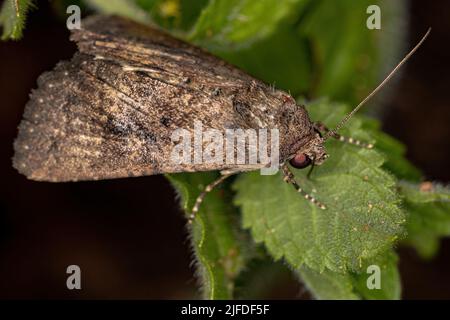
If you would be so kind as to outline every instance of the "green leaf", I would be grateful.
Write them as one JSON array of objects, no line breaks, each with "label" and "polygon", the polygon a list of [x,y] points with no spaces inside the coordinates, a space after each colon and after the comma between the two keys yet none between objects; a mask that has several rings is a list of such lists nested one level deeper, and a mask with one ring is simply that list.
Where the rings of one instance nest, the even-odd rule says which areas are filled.
[{"label": "green leaf", "polygon": [[[301,279],[314,297],[317,299],[348,300],[361,299],[384,299],[395,300],[400,299],[401,291],[401,285],[399,273],[397,265],[398,258],[394,251],[390,250],[382,255],[373,259],[369,262],[365,262],[360,273],[349,273],[343,274],[327,270],[320,273],[303,266],[297,270]],[[367,268],[374,265],[379,266],[380,275],[380,289],[375,288],[369,289],[367,282],[373,283],[371,278],[373,271]]]},{"label": "green leaf", "polygon": [[179,0],[137,0],[137,5],[143,9],[152,19],[156,23],[164,28],[169,29],[173,29],[174,25],[178,23],[181,15],[180,8]]},{"label": "green leaf", "polygon": [[186,31],[194,25],[203,8],[208,4],[208,0],[194,0],[196,1],[188,0],[137,0],[137,4],[148,13],[157,24],[167,29],[177,29]]},{"label": "green leaf", "polygon": [[[230,203],[230,195],[224,185],[223,188],[216,189],[207,195],[192,225],[189,229],[190,238],[195,258],[195,264],[202,286],[203,296],[207,299],[232,299],[236,278],[244,267],[247,257],[253,249],[251,243],[247,237],[238,227],[237,217]],[[190,212],[198,194],[204,190],[205,186],[217,178],[217,173],[209,173],[193,174],[184,173],[167,175],[168,178],[179,193],[183,210]]]},{"label": "green leaf", "polygon": [[193,27],[200,15],[202,11],[208,4],[210,0],[194,0],[196,1],[188,0],[181,0],[180,4],[181,16],[180,26],[183,30],[187,30]]},{"label": "green leaf", "polygon": [[236,281],[236,290],[235,299],[259,299],[270,299],[274,289],[280,286],[280,282],[286,281],[285,279],[291,278],[291,272],[282,262],[274,262],[269,256],[263,255],[265,256],[258,256],[247,263],[245,270],[240,274]]},{"label": "green leaf", "polygon": [[3,3],[0,14],[0,25],[3,29],[2,40],[19,40],[22,36],[23,31],[28,11],[33,7],[32,0],[5,0]]},{"label": "green leaf", "polygon": [[244,46],[249,45],[254,42],[270,35],[275,29],[279,22],[298,12],[300,7],[309,1],[303,0],[261,0],[257,1],[251,0],[211,0],[208,5],[204,9],[192,30],[189,39],[212,50],[232,50]]},{"label": "green leaf", "polygon": [[[328,269],[335,272],[358,271],[362,266],[364,261],[379,255],[393,246],[396,240],[404,234],[405,213],[398,207],[400,200],[395,190],[396,180],[382,169],[385,158],[379,151],[360,148],[329,139],[326,144],[330,158],[321,166],[316,168],[312,175],[312,181],[306,178],[306,171],[294,170],[296,179],[303,188],[329,207],[325,210],[321,210],[301,197],[292,186],[283,182],[280,174],[272,176],[262,176],[255,172],[241,175],[234,185],[237,192],[235,203],[242,208],[244,228],[250,228],[255,241],[264,243],[270,254],[276,259],[284,257],[294,270],[304,266],[319,272]],[[321,120],[331,128],[345,115],[346,106],[320,102],[311,105],[307,108],[312,118]],[[356,116],[342,132],[355,138],[373,142],[368,133],[361,129],[361,120]]]},{"label": "green leaf", "polygon": [[363,128],[369,131],[376,142],[376,148],[384,153],[388,156],[385,163],[383,164],[383,168],[392,173],[399,179],[405,179],[413,181],[420,181],[422,175],[420,171],[406,159],[405,155],[406,153],[406,147],[400,142],[391,136],[381,131],[381,127],[380,122],[374,119],[364,118]]},{"label": "green leaf", "polygon": [[272,35],[247,47],[237,50],[233,50],[220,52],[216,51],[215,53],[233,64],[243,69],[256,78],[265,81],[289,92],[294,96],[298,95],[309,90],[312,71],[308,44],[295,32],[287,26],[283,25],[276,30]]},{"label": "green leaf", "polygon": [[315,271],[307,267],[303,266],[297,270],[302,281],[314,298],[320,300],[356,300],[362,298],[355,293],[351,276],[348,274],[343,274],[327,270],[320,272]]},{"label": "green leaf", "polygon": [[146,11],[141,9],[134,0],[110,0],[106,1],[102,0],[84,0],[87,5],[104,14],[114,14],[126,17],[142,23],[149,23],[151,20],[149,16]]},{"label": "green leaf", "polygon": [[[358,294],[365,299],[384,300],[397,300],[401,298],[401,281],[397,263],[398,265],[398,258],[395,252],[392,250],[368,262],[366,262],[361,273],[357,274],[351,274],[352,279],[355,290]],[[368,267],[372,265],[379,267],[380,273],[380,289],[372,288],[374,289],[369,289],[367,282],[371,282],[369,278],[373,275],[373,271],[369,272]]]},{"label": "green leaf", "polygon": [[423,258],[432,258],[438,252],[440,238],[450,236],[450,189],[441,185],[429,182],[425,182],[421,184],[415,184],[403,181],[399,183],[399,190],[404,198],[404,204],[405,208],[410,214],[407,225],[408,237],[404,242],[414,247]]}]

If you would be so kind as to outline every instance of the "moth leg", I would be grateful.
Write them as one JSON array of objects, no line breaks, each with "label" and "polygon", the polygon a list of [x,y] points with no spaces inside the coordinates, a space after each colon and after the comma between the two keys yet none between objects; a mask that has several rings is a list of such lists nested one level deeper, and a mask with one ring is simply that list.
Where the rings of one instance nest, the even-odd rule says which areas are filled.
[{"label": "moth leg", "polygon": [[310,168],[307,174],[307,179],[309,180],[311,179],[311,175],[315,167],[315,158],[313,158],[311,162]]},{"label": "moth leg", "polygon": [[264,165],[260,164],[253,164],[249,165],[239,165],[239,167],[238,168],[234,168],[226,169],[220,171],[221,175],[235,174],[245,172],[258,170],[264,167]]},{"label": "moth leg", "polygon": [[325,210],[326,206],[322,203],[317,200],[312,196],[303,190],[298,184],[294,177],[294,176],[288,167],[287,164],[283,164],[282,167],[284,177],[283,178],[284,181],[293,185],[297,192],[301,194],[304,198],[321,209]]},{"label": "moth leg", "polygon": [[[364,148],[371,149],[375,146],[374,145],[370,143],[366,143],[356,139],[349,137],[343,136],[337,133],[333,133],[332,137],[342,142],[347,143],[358,146]],[[330,129],[326,127],[323,123],[319,122],[314,123],[316,129],[323,132],[328,132],[331,130]]]},{"label": "moth leg", "polygon": [[228,173],[230,174],[226,174],[222,175],[214,181],[206,186],[205,188],[199,195],[196,199],[195,203],[188,218],[188,223],[191,224],[195,218],[200,206],[204,199],[206,195],[210,192],[217,186],[220,184],[229,177],[233,175],[235,173]]}]

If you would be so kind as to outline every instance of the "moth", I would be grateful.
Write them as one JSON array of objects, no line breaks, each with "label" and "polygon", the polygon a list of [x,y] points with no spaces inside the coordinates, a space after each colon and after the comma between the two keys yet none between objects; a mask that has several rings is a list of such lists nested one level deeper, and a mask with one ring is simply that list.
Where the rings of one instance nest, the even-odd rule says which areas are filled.
[{"label": "moth", "polygon": [[382,83],[332,130],[310,119],[306,110],[287,93],[272,87],[252,77],[235,67],[197,47],[177,39],[157,29],[114,16],[93,16],[83,20],[82,29],[72,31],[71,39],[77,43],[79,50],[71,60],[58,63],[54,70],[41,75],[38,80],[38,88],[33,90],[26,106],[14,145],[13,167],[32,180],[57,182],[106,179],[180,172],[222,171],[221,177],[206,187],[197,199],[190,216],[192,220],[206,194],[232,174],[250,170],[257,170],[269,164],[260,162],[251,165],[196,163],[174,163],[169,159],[172,146],[171,133],[178,128],[192,130],[194,121],[200,121],[209,127],[223,131],[232,128],[254,129],[275,127],[279,132],[279,161],[284,177],[305,198],[322,209],[327,207],[311,196],[298,185],[289,167],[301,169],[311,165],[321,165],[327,156],[323,143],[330,137],[368,148],[374,147],[354,139],[340,136],[337,132],[365,102],[381,88],[424,41],[429,31]]}]

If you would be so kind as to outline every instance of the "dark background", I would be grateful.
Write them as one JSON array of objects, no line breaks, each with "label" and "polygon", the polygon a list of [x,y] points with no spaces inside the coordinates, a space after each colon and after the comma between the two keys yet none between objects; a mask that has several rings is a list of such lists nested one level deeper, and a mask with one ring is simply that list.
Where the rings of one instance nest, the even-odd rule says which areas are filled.
[{"label": "dark background", "polygon": [[[1,139],[0,180],[0,298],[190,298],[198,294],[192,268],[183,217],[176,202],[174,192],[168,182],[160,176],[91,182],[56,184],[28,181],[11,167],[12,145],[30,90],[35,87],[37,78],[43,71],[50,70],[60,60],[70,58],[75,51],[75,45],[69,41],[64,21],[55,16],[46,1],[40,1],[38,10],[31,12],[23,40],[16,42],[0,42],[0,133]],[[450,179],[450,116],[448,98],[450,86],[450,1],[425,1],[410,1],[410,24],[411,46],[430,25],[433,29],[432,35],[405,68],[387,104],[383,121],[385,130],[408,145],[408,158],[424,172],[427,179],[448,183]],[[400,248],[400,268],[402,277],[404,298],[450,298],[450,240],[444,240],[439,254],[431,261],[423,261],[410,249]],[[284,298],[309,298],[303,288],[287,271],[267,297]],[[66,287],[66,267],[72,264],[78,264],[82,270],[82,291],[69,291]]]}]

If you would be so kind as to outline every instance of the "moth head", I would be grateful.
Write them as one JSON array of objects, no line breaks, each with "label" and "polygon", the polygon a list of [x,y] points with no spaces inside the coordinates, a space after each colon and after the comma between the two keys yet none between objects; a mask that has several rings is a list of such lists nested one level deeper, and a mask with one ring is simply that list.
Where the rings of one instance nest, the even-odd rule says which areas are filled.
[{"label": "moth head", "polygon": [[307,167],[311,165],[320,165],[326,160],[328,156],[325,149],[324,144],[323,146],[324,140],[319,131],[314,131],[314,137],[306,146],[297,152],[294,156],[290,158],[289,162],[291,166],[297,169],[302,169]]}]

